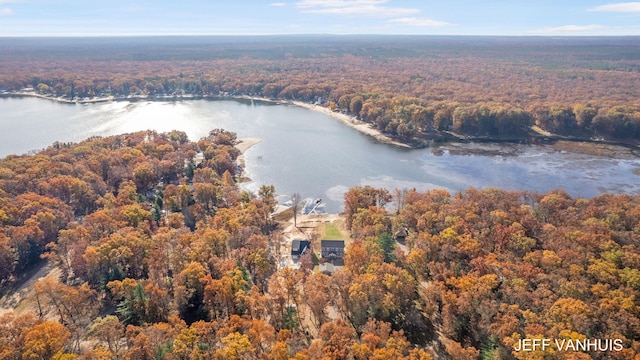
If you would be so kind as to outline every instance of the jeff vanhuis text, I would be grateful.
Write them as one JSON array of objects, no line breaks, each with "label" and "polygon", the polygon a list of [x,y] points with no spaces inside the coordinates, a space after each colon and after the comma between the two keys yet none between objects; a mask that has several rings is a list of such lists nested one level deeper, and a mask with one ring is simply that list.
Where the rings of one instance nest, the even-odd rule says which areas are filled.
[{"label": "jeff vanhuis text", "polygon": [[573,351],[596,352],[600,352],[621,351],[623,348],[623,341],[620,339],[584,339],[580,340],[564,339],[556,339],[542,338],[526,339],[520,339],[513,347],[515,351],[544,351],[548,349],[552,349],[558,351]]}]

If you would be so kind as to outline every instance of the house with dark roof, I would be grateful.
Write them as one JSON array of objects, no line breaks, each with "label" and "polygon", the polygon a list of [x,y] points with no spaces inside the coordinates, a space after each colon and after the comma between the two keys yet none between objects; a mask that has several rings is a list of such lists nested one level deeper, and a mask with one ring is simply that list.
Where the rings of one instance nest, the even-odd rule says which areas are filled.
[{"label": "house with dark roof", "polygon": [[329,274],[329,275],[344,265],[345,244],[344,240],[321,240],[321,262],[319,265],[319,269],[322,273]]},{"label": "house with dark roof", "polygon": [[330,260],[340,260],[344,258],[345,244],[344,240],[321,240],[321,255],[323,259]]},{"label": "house with dark roof", "polygon": [[406,237],[408,236],[409,232],[407,228],[405,227],[401,227],[395,234],[395,238],[397,242],[404,245],[406,241]]},{"label": "house with dark roof", "polygon": [[291,251],[291,256],[293,261],[298,261],[301,256],[309,250],[310,246],[310,242],[306,240],[296,239],[295,238],[292,242]]}]

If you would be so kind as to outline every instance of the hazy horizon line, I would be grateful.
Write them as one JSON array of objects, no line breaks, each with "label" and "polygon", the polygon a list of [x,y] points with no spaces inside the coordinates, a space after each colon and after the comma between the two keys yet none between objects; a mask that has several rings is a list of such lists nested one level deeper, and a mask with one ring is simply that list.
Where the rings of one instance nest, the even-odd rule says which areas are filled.
[{"label": "hazy horizon line", "polygon": [[89,35],[77,34],[69,34],[63,35],[55,34],[51,35],[47,34],[7,35],[0,34],[0,39],[5,38],[101,38],[166,37],[235,37],[239,38],[258,37],[303,37],[307,36],[328,37],[435,37],[459,37],[512,38],[604,38],[627,37],[640,37],[640,35],[629,34],[627,35],[582,35],[562,34],[564,35],[522,34],[518,35],[506,34],[410,34],[362,33],[345,34],[333,33],[284,33],[262,34],[174,34],[168,33],[166,34],[93,34]]}]

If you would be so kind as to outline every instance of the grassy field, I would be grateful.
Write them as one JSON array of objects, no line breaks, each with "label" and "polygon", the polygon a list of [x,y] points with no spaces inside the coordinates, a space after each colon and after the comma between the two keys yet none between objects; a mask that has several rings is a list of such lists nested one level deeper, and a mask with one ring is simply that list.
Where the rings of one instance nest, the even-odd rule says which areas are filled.
[{"label": "grassy field", "polygon": [[321,227],[321,239],[326,240],[345,240],[345,235],[340,231],[340,227],[342,222],[343,221],[339,220],[338,221],[325,223],[322,225],[325,225]]}]

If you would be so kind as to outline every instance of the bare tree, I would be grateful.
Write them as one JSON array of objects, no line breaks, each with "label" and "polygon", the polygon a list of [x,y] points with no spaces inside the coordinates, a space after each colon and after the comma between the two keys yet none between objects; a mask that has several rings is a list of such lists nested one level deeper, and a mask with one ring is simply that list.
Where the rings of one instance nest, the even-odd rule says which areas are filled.
[{"label": "bare tree", "polygon": [[393,196],[395,201],[396,209],[396,214],[400,214],[398,213],[403,209],[405,204],[404,203],[407,192],[408,194],[408,190],[409,189],[405,188],[400,189],[396,188],[395,190],[394,188],[394,194]]},{"label": "bare tree", "polygon": [[294,193],[291,200],[292,202],[292,206],[294,222],[294,227],[297,227],[297,216],[298,208],[300,200],[300,196],[298,193]]}]

